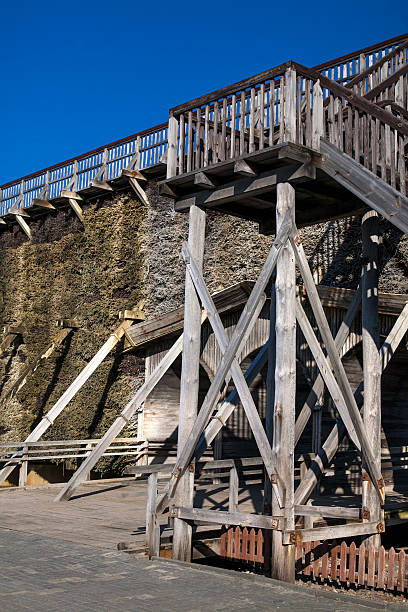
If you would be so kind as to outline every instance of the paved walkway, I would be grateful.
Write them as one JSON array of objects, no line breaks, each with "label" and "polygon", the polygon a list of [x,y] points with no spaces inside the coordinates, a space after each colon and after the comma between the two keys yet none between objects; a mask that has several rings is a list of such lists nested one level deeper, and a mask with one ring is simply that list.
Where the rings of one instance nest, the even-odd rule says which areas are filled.
[{"label": "paved walkway", "polygon": [[353,595],[327,593],[301,585],[292,586],[255,576],[224,570],[163,560],[141,560],[122,553],[52,538],[14,531],[10,529],[0,529],[0,611],[5,612],[18,612],[28,610],[32,612],[109,612],[144,611],[189,612],[214,611],[231,612],[252,610],[258,612],[277,610],[304,612],[391,610],[408,609],[399,605],[365,601]]}]

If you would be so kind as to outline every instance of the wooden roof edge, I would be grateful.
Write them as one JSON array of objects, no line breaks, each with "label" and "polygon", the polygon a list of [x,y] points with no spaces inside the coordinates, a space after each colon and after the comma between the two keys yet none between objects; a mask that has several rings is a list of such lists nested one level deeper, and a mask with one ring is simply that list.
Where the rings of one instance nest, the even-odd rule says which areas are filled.
[{"label": "wooden roof edge", "polygon": [[[167,313],[161,314],[146,321],[139,322],[131,326],[125,333],[132,348],[141,348],[182,331],[184,319],[184,311],[182,306]],[[221,313],[235,310],[245,304],[254,284],[254,281],[244,280],[212,294],[217,309]],[[322,285],[318,285],[317,289],[323,305],[327,307],[347,309],[355,292],[353,289],[334,287]],[[399,294],[379,292],[379,314],[397,316],[408,301],[408,294]]]}]

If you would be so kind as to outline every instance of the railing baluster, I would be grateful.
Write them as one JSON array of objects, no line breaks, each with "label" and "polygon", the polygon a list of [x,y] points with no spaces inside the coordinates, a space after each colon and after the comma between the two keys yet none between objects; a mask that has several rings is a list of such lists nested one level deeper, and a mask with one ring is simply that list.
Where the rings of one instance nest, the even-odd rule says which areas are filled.
[{"label": "railing baluster", "polygon": [[240,133],[240,140],[239,155],[243,155],[245,152],[245,111],[246,99],[244,90],[241,94],[240,111],[239,127]]},{"label": "railing baluster", "polygon": [[230,126],[231,132],[230,153],[230,157],[231,159],[235,157],[236,153],[235,152],[235,141],[236,135],[235,137],[236,125],[236,94],[232,94],[231,105],[231,121]]}]

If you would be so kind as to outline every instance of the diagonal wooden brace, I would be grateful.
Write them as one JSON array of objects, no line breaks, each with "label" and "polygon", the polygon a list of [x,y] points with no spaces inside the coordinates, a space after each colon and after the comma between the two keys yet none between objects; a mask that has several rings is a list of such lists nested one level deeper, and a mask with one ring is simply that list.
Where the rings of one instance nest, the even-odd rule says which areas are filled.
[{"label": "diagonal wooden brace", "polygon": [[290,239],[299,268],[304,281],[309,300],[320,332],[338,384],[341,391],[358,438],[367,463],[368,470],[374,486],[382,503],[385,497],[384,484],[381,473],[377,466],[368,436],[347,377],[327,321],[307,260],[303,247],[297,232],[297,228],[294,226],[294,230],[290,237]]},{"label": "diagonal wooden brace", "polygon": [[298,300],[296,306],[296,317],[308,345],[313,355],[320,372],[346,428],[352,440],[359,450],[361,449],[360,442],[352,423],[343,397],[331,368],[329,361],[325,356],[317,338],[302,306]]},{"label": "diagonal wooden brace", "polygon": [[[277,467],[272,455],[272,450],[259,416],[257,409],[237,359],[235,356],[231,366],[231,373],[234,383],[239,395],[260,453],[265,465],[266,472],[271,480],[273,489],[281,507],[283,496],[283,483],[277,472]],[[208,318],[212,327],[222,354],[224,354],[228,346],[228,338],[222,322],[217,310],[205,283],[204,279],[189,250],[187,242],[182,245],[182,254],[189,273],[202,304],[207,312]],[[278,480],[278,484],[274,484]]]},{"label": "diagonal wooden brace", "polygon": [[181,475],[187,470],[195,449],[203,431],[219,398],[219,393],[244,336],[255,323],[258,303],[265,291],[267,284],[274,269],[282,246],[286,244],[292,225],[290,217],[286,215],[284,222],[274,241],[266,261],[248,299],[239,319],[225,353],[222,358],[220,366],[215,375],[194,424],[188,441],[182,450],[168,482],[158,501],[157,509],[158,513],[165,508],[169,497],[173,496]]},{"label": "diagonal wooden brace", "polygon": [[[319,373],[305,402],[300,412],[296,421],[295,432],[295,445],[297,444],[312,413],[315,404],[319,402],[324,390],[324,381],[322,375]],[[355,293],[344,318],[337,333],[334,341],[337,349],[340,352],[348,337],[350,332],[350,328],[360,306],[361,300],[361,287],[359,286]]]}]

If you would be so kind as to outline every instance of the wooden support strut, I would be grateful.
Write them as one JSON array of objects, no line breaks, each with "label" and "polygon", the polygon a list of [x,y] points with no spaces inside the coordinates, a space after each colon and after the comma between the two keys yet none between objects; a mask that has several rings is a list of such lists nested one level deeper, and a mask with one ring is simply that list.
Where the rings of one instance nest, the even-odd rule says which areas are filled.
[{"label": "wooden support strut", "polygon": [[185,445],[178,459],[169,481],[158,501],[158,511],[165,508],[169,498],[173,496],[180,477],[186,470],[189,465],[200,437],[210,417],[212,411],[219,397],[219,393],[244,336],[248,330],[252,328],[256,320],[254,316],[257,312],[257,307],[276,264],[280,250],[287,240],[291,226],[290,217],[286,216],[279,233],[278,232],[267,259],[255,284],[234,331],[227,349],[221,361],[220,366],[215,375],[190,434],[189,440]]},{"label": "wooden support strut", "polygon": [[[278,486],[277,482],[278,475],[276,465],[273,459],[270,445],[268,441],[255,404],[238,362],[236,358],[234,358],[231,365],[231,374],[245,411],[249,423],[259,450],[264,462],[266,471],[274,489],[278,492]],[[228,345],[228,338],[217,310],[205,284],[203,277],[191,254],[187,244],[185,242],[182,247],[182,253],[196,290],[206,311],[222,354],[224,354]],[[278,495],[282,498],[282,485],[280,485],[280,491]]]},{"label": "wooden support strut", "polygon": [[[181,353],[183,344],[183,335],[181,335],[172,346],[135,395],[129,402],[104,435],[98,444],[73,475],[70,480],[61,490],[54,501],[60,501],[69,499],[73,492],[81,483],[85,481],[91,470],[113,441],[123,429],[167,371]],[[206,313],[202,313],[202,323],[206,317]]]},{"label": "wooden support strut", "polygon": [[297,234],[297,228],[290,237],[291,244],[305,284],[310,303],[332,367],[340,389],[347,407],[349,415],[359,440],[373,484],[377,492],[381,503],[384,503],[384,483],[379,469],[375,460],[371,444],[369,440],[359,411],[342,363],[328,324],[301,242]]},{"label": "wooden support strut", "polygon": [[[295,504],[301,504],[305,503],[321,476],[332,460],[343,438],[345,431],[343,424],[339,422],[333,428],[318,454],[307,471],[295,493]],[[380,353],[381,361],[381,370],[384,371],[408,329],[408,304],[406,304],[382,346]],[[364,388],[364,383],[362,380],[354,394],[356,402],[361,406],[362,400],[362,392]]]},{"label": "wooden support strut", "polygon": [[[178,460],[184,445],[188,442],[189,434],[197,415],[198,409],[199,377],[201,334],[201,307],[191,277],[186,270],[185,291],[183,352],[180,388],[180,398],[178,436]],[[194,205],[189,212],[189,232],[188,239],[190,247],[197,260],[197,264],[202,270],[205,242],[205,225],[206,213]],[[174,518],[172,555],[174,559],[185,561],[191,561],[192,541],[192,527],[180,518]],[[190,470],[181,475],[178,489],[175,496],[175,505],[193,508],[194,488],[194,464]]]}]

